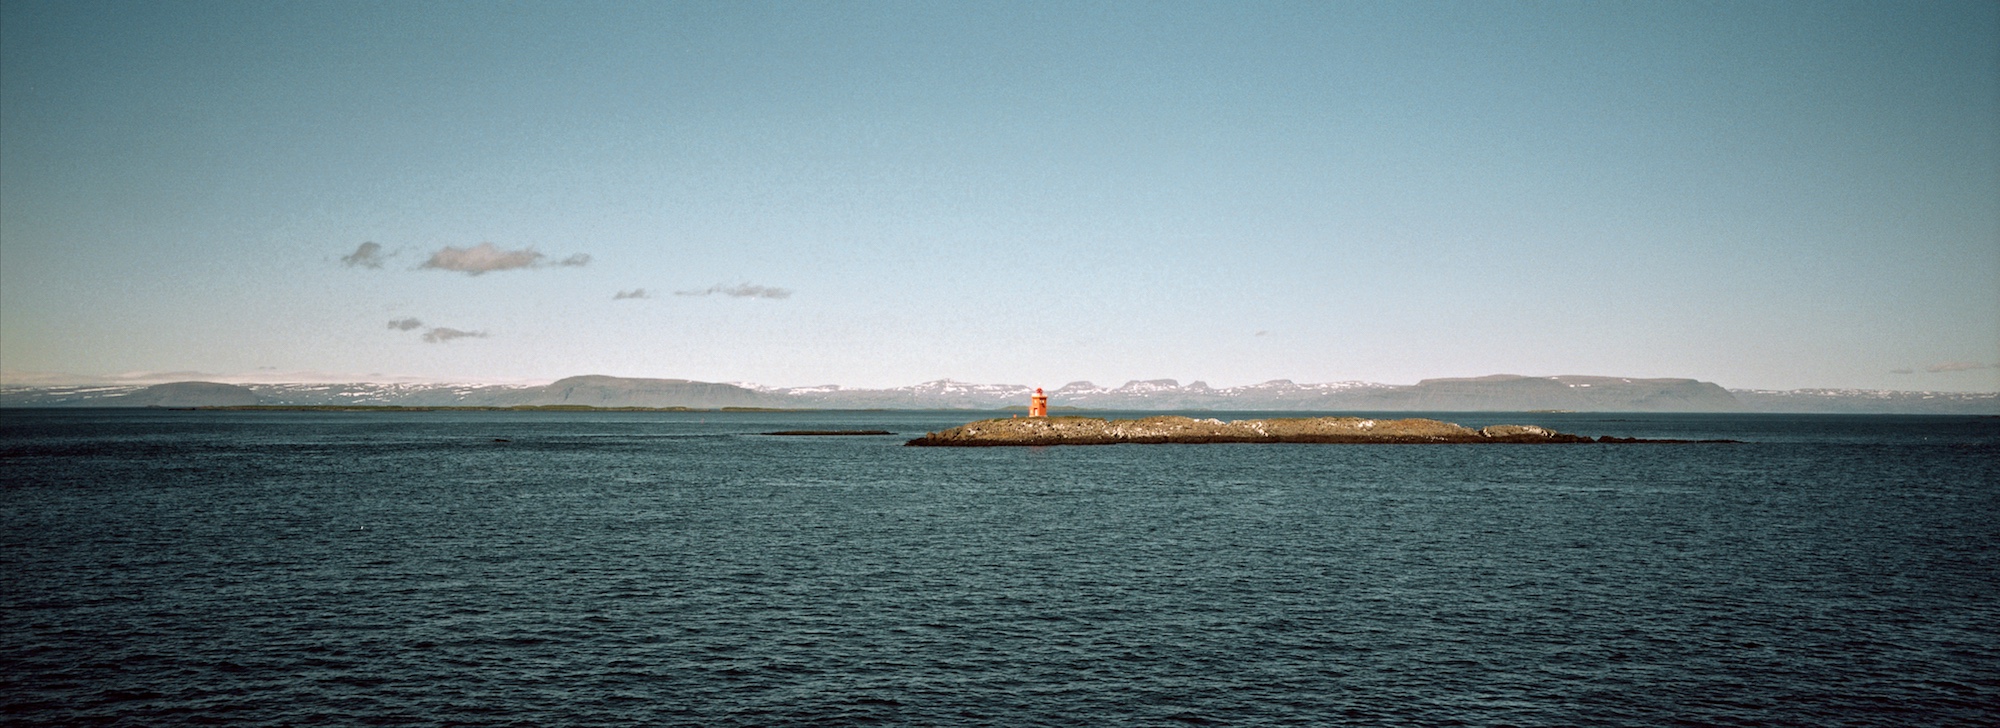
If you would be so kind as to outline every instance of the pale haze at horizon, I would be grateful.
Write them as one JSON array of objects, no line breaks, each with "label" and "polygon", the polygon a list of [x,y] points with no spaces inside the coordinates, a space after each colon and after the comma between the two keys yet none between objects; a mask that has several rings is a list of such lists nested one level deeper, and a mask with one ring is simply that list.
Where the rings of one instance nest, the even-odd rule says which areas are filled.
[{"label": "pale haze at horizon", "polygon": [[[1991,3],[1859,4],[787,3],[765,4],[9,3],[0,10],[0,361],[9,378],[179,371],[235,376],[541,381],[581,374],[885,388],[936,379],[1035,385],[1168,378],[1227,386],[1271,380],[1400,382],[1495,373],[1697,378],[1736,388],[2000,389],[2000,6]],[[475,274],[424,263],[480,247],[533,264]]]}]

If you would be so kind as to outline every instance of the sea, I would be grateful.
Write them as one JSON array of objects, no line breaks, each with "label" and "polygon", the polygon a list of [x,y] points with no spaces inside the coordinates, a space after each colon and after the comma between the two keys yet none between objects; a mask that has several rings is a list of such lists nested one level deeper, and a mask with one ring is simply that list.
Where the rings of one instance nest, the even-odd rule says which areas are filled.
[{"label": "sea", "polygon": [[[1429,413],[1465,425],[1532,423],[1587,436],[1739,440],[1712,444],[1466,445],[1249,444],[911,448],[904,441],[990,412],[205,411],[0,409],[0,720],[8,725],[981,726],[2000,726],[2000,417],[1514,413]],[[783,430],[888,430],[891,436],[774,436]],[[1223,419],[1301,413],[1197,413]]]}]

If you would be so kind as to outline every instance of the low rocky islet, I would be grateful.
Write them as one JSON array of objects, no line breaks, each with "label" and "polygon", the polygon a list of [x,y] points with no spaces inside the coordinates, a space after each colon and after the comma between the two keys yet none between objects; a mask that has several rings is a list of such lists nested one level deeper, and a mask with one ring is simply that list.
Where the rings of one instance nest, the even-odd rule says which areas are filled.
[{"label": "low rocky islet", "polygon": [[1126,420],[1066,416],[1052,417],[988,419],[930,433],[904,443],[909,446],[965,447],[1134,444],[1284,443],[1365,444],[1473,444],[1496,443],[1535,444],[1682,442],[1628,438],[1596,438],[1564,433],[1533,425],[1494,425],[1475,429],[1452,423],[1420,418],[1390,420],[1355,417],[1281,418],[1226,421],[1175,416],[1158,416]]}]

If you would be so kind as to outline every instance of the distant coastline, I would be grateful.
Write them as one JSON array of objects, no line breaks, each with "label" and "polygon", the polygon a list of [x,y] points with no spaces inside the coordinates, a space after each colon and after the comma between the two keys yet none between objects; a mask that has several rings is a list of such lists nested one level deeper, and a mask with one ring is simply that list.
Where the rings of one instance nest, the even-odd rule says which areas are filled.
[{"label": "distant coastline", "polygon": [[[1136,380],[1111,388],[1080,380],[1047,391],[1052,411],[1551,412],[1621,412],[2000,415],[2000,393],[1930,392],[1817,389],[1791,390],[1731,390],[1695,379],[1493,375],[1486,377],[1424,380],[1410,386],[1359,382],[1299,383],[1287,379],[1219,389],[1198,381]],[[0,386],[0,407],[119,407],[311,409],[338,410],[590,408],[611,411],[960,410],[979,411],[1022,411],[1034,387],[1016,384],[981,384],[942,380],[889,389],[851,389],[838,386],[780,387],[698,381],[588,375],[562,379],[546,385],[323,383],[278,384],[189,381],[145,385]]]}]

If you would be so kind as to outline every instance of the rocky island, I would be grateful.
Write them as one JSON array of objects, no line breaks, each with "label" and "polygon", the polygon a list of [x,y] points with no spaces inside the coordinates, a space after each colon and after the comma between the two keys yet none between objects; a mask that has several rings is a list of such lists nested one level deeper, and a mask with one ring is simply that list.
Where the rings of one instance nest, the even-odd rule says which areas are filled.
[{"label": "rocky island", "polygon": [[1590,443],[1685,442],[1606,437],[1597,439],[1554,431],[1534,425],[1495,425],[1477,429],[1431,419],[1384,420],[1353,417],[1284,418],[1229,421],[1172,416],[1160,416],[1129,420],[1110,420],[1072,416],[1065,417],[989,419],[939,431],[906,442],[906,446],[940,446],[951,447],[1201,443],[1454,444],[1489,443]]}]

